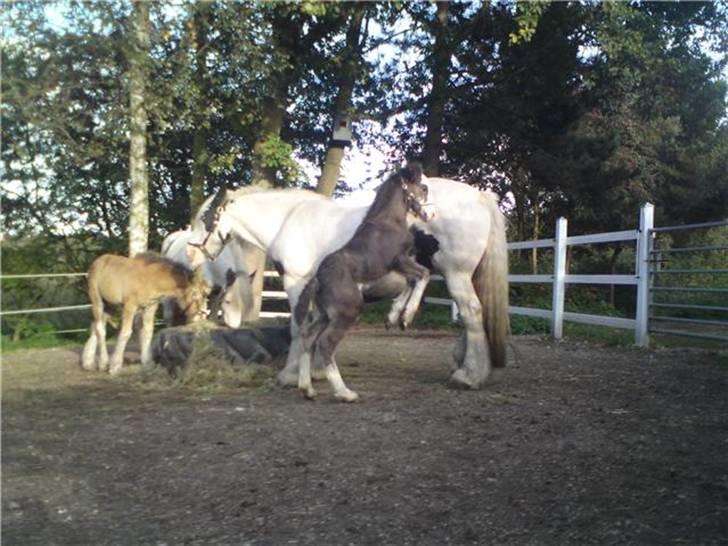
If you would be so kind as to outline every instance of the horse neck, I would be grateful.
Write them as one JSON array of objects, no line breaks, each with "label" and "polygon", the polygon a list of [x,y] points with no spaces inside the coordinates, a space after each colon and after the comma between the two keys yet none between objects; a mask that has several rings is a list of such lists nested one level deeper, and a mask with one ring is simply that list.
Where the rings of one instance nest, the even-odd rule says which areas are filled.
[{"label": "horse neck", "polygon": [[368,212],[365,220],[369,221],[385,219],[405,223],[407,209],[403,197],[403,190],[399,183],[391,183],[391,186],[381,189],[381,195],[378,194]]},{"label": "horse neck", "polygon": [[239,238],[247,241],[265,250],[270,246],[288,215],[300,202],[312,198],[304,193],[280,191],[281,192],[266,192],[244,196],[237,198],[226,208],[225,212],[232,228],[233,233]]}]

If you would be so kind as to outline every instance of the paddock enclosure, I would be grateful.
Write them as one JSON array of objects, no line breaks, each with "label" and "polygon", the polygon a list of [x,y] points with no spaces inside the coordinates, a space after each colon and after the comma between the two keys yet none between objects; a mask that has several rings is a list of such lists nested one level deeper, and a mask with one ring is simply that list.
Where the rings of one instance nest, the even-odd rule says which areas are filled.
[{"label": "paddock enclosure", "polygon": [[80,347],[3,354],[3,409],[2,538],[5,545],[95,544],[195,545],[372,544],[715,544],[728,542],[728,355],[704,350],[662,350],[628,349],[535,337],[514,337],[507,367],[497,382],[479,391],[461,391],[445,387],[456,332],[419,330],[403,333],[368,327],[355,329],[341,344],[338,364],[362,401],[348,406],[335,402],[324,383],[318,401],[304,401],[296,391],[270,386],[221,392],[146,388],[104,374],[83,372],[79,365]]}]

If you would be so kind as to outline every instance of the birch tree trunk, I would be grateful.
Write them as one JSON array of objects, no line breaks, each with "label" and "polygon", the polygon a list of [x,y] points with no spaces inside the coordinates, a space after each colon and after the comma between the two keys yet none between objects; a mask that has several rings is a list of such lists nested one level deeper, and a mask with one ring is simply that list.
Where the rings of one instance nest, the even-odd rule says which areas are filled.
[{"label": "birch tree trunk", "polygon": [[147,250],[149,229],[149,187],[146,150],[147,142],[147,114],[145,102],[145,91],[147,75],[146,65],[150,42],[149,33],[149,3],[145,1],[135,1],[133,5],[131,47],[129,60],[130,116],[130,142],[129,173],[131,186],[129,220],[129,255],[133,256]]},{"label": "birch tree trunk", "polygon": [[[353,90],[359,74],[362,42],[361,37],[362,23],[364,18],[365,6],[361,3],[355,3],[351,14],[346,37],[346,43],[338,92],[335,103],[334,112],[334,122],[351,114]],[[329,197],[333,195],[340,175],[342,161],[345,154],[345,146],[340,143],[331,142],[328,147],[321,175],[318,181],[316,191]]]},{"label": "birch tree trunk", "polygon": [[190,203],[191,223],[205,198],[205,183],[209,158],[207,145],[208,135],[208,118],[207,99],[209,87],[209,80],[207,70],[207,57],[206,53],[209,11],[210,5],[204,2],[198,2],[194,6],[192,33],[192,40],[195,50],[195,63],[194,84],[196,89],[197,101],[192,149],[193,158],[190,195]]}]

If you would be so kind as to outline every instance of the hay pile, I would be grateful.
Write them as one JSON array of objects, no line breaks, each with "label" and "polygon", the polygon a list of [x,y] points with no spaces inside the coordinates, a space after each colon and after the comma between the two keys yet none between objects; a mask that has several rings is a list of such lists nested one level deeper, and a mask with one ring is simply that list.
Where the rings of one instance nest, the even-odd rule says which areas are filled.
[{"label": "hay pile", "polygon": [[152,356],[156,365],[137,374],[126,376],[128,380],[143,388],[181,388],[206,391],[219,391],[263,386],[271,380],[287,352],[290,341],[288,326],[241,329],[222,328],[212,323],[198,323],[190,325],[160,330],[155,336],[152,345]]}]

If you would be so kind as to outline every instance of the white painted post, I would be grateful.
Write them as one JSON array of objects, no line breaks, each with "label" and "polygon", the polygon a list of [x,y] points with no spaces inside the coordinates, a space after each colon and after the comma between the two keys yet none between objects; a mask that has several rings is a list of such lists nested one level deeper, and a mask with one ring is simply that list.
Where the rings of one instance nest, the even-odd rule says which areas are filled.
[{"label": "white painted post", "polygon": [[652,248],[651,230],[654,226],[654,206],[650,203],[646,203],[640,209],[640,224],[637,242],[636,263],[636,272],[638,279],[636,300],[635,335],[635,344],[640,347],[649,347],[649,341],[648,325],[649,307],[650,275],[650,252]]},{"label": "white painted post", "polygon": [[457,322],[459,317],[459,312],[458,307],[455,301],[451,301],[450,307],[451,315],[451,321],[453,322]]},{"label": "white painted post", "polygon": [[561,339],[563,334],[563,319],[565,290],[566,258],[567,219],[562,217],[557,220],[556,226],[554,248],[554,270],[552,292],[552,335],[554,339]]}]

